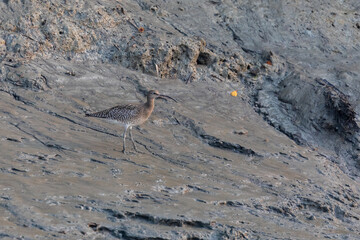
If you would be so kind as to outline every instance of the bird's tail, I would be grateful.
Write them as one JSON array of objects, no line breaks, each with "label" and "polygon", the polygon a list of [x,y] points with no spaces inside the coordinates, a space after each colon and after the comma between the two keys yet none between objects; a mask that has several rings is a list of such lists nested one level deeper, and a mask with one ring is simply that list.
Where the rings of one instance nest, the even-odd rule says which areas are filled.
[{"label": "bird's tail", "polygon": [[105,111],[103,111],[92,113],[87,113],[86,112],[85,117],[95,117],[102,118],[106,118],[109,116],[105,113],[107,113],[106,109]]}]

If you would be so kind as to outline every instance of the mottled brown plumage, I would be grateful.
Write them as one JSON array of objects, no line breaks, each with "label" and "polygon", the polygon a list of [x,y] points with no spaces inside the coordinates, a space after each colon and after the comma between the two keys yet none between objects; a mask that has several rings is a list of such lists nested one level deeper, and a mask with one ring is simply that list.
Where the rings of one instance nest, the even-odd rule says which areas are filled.
[{"label": "mottled brown plumage", "polygon": [[168,98],[174,100],[176,103],[176,100],[168,96],[159,94],[158,90],[150,90],[147,95],[147,102],[142,104],[132,104],[120,105],[101,111],[93,113],[86,114],[87,117],[93,117],[104,118],[108,120],[112,120],[124,126],[125,127],[123,135],[123,153],[125,153],[125,146],[126,132],[129,127],[129,134],[135,150],[137,151],[135,143],[132,136],[132,127],[144,123],[150,116],[154,108],[154,100],[157,98]]}]

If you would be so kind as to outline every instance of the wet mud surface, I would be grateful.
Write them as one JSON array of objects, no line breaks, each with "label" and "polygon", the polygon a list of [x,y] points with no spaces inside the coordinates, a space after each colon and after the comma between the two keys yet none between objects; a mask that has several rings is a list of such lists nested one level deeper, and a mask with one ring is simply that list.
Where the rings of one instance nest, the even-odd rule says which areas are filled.
[{"label": "wet mud surface", "polygon": [[[50,2],[30,1],[23,3],[9,0],[1,2],[0,57],[0,238],[5,239],[345,239],[357,239],[360,233],[359,186],[359,113],[358,70],[359,10],[356,0],[346,3],[321,1],[315,6],[289,1],[266,3],[257,0],[246,3],[234,1],[181,1],[169,3],[157,1],[102,1],[88,3],[83,1]],[[135,152],[128,138],[127,154],[122,153],[122,127],[102,119],[86,118],[85,113],[101,110],[120,104],[144,102],[146,91],[155,89],[174,98],[177,102],[156,100],[154,112],[146,123],[132,130],[139,152]],[[234,89],[239,93],[236,97],[229,95]]]}]

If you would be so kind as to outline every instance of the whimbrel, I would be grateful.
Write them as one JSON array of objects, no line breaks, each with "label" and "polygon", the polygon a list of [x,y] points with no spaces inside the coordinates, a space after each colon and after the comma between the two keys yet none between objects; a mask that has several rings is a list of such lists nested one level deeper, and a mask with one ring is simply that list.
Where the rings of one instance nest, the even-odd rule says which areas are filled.
[{"label": "whimbrel", "polygon": [[124,126],[123,139],[123,153],[125,154],[126,145],[125,142],[127,129],[129,128],[129,134],[135,150],[136,152],[137,150],[135,143],[132,136],[132,127],[144,123],[148,119],[152,112],[154,108],[154,100],[157,98],[162,98],[166,99],[167,98],[171,99],[176,102],[176,100],[166,95],[162,95],[156,90],[150,90],[147,95],[147,102],[142,104],[132,104],[120,105],[101,111],[93,113],[87,114],[84,116],[103,118],[114,121],[119,124]]}]

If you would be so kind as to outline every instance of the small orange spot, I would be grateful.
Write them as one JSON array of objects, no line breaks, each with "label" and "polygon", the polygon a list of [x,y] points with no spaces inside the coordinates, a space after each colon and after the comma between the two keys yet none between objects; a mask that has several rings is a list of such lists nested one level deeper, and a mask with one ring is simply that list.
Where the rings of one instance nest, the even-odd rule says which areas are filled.
[{"label": "small orange spot", "polygon": [[236,97],[237,95],[237,91],[235,90],[231,92],[231,96]]},{"label": "small orange spot", "polygon": [[270,60],[266,62],[268,65],[272,65],[272,62]]},{"label": "small orange spot", "polygon": [[143,27],[139,27],[141,28],[138,28],[138,30],[140,33],[144,32],[145,29]]}]

